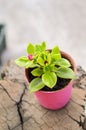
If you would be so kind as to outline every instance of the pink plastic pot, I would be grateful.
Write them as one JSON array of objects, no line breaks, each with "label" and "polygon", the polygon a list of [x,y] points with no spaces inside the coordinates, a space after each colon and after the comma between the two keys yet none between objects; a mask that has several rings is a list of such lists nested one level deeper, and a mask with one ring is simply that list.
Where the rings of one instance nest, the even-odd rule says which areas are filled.
[{"label": "pink plastic pot", "polygon": [[[71,80],[67,86],[66,86],[62,89],[55,91],[50,91],[52,92],[46,91],[41,91],[41,90],[34,93],[36,97],[37,98],[39,103],[44,107],[48,109],[55,110],[59,109],[65,106],[68,102],[71,96],[71,93],[73,84],[73,80]],[[61,50],[62,57],[63,57],[69,60],[71,64],[74,71],[76,72],[76,67],[74,61],[71,57],[71,56],[66,53],[62,51]],[[26,70],[25,68],[25,72],[27,80],[29,81],[28,72],[27,68]]]},{"label": "pink plastic pot", "polygon": [[59,109],[65,106],[68,102],[71,96],[71,92],[73,83],[72,80],[65,88],[60,90],[49,92],[43,91],[39,91],[35,92],[35,94],[40,104],[46,108],[54,110]]}]

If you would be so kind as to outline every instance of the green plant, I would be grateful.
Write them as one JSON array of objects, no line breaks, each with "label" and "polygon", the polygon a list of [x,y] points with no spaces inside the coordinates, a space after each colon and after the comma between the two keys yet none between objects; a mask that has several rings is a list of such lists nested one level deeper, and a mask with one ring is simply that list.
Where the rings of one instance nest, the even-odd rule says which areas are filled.
[{"label": "green plant", "polygon": [[32,71],[31,72],[34,77],[34,79],[30,82],[29,86],[30,92],[34,92],[39,90],[43,88],[45,86],[46,86],[52,89],[56,84],[57,81],[58,83],[58,77],[68,79],[73,79],[75,78],[75,74],[73,70],[70,68],[71,66],[70,62],[66,59],[61,56],[61,54],[60,50],[58,46],[56,46],[51,50],[46,50],[46,44],[47,43],[43,42],[40,44],[34,45],[31,43],[28,44],[27,49],[28,56],[23,56],[15,60],[16,64],[20,66],[20,67],[29,68],[29,69],[32,68]]}]

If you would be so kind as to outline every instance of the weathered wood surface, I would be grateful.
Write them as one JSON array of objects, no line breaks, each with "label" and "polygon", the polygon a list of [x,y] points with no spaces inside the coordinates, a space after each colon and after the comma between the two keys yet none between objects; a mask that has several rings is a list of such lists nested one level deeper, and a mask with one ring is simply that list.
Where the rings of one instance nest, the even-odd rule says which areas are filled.
[{"label": "weathered wood surface", "polygon": [[77,68],[78,72],[77,75],[77,79],[75,82],[74,88],[73,88],[72,92],[72,96],[70,101],[63,109],[55,111],[48,110],[40,106],[35,98],[33,94],[29,94],[28,86],[26,82],[26,80],[24,76],[24,70],[15,65],[13,61],[9,61],[3,68],[2,72],[2,76],[3,80],[0,80],[0,130],[86,130],[86,113],[85,109],[86,101],[86,72],[82,70],[83,69],[79,67]]}]

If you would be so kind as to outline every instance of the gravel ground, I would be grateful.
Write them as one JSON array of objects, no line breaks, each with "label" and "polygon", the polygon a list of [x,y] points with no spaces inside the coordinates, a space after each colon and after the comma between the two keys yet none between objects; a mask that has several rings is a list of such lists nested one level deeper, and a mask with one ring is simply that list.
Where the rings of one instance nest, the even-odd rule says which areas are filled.
[{"label": "gravel ground", "polygon": [[85,61],[86,55],[86,0],[81,1],[81,0],[31,0],[13,0],[15,1],[9,0],[0,0],[0,23],[1,23],[5,24],[6,28],[6,32],[7,48],[4,52],[2,56],[2,60],[3,64],[9,59],[14,59],[18,57],[19,56],[26,54],[25,51],[26,46],[28,42],[39,43],[43,41],[47,41],[47,47],[50,48],[57,44],[58,44],[61,49],[70,53],[72,57],[74,57],[75,60],[77,65],[81,65],[85,70],[86,68],[86,59]]}]

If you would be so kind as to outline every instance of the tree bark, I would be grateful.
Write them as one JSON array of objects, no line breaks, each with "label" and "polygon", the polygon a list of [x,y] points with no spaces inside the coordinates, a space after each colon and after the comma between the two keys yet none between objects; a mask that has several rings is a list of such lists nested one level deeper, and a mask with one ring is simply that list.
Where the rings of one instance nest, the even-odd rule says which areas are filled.
[{"label": "tree bark", "polygon": [[77,78],[74,84],[74,86],[72,90],[72,95],[69,103],[62,109],[55,111],[48,110],[39,105],[33,94],[29,94],[28,85],[25,78],[24,73],[24,69],[22,69],[15,65],[16,64],[12,61],[8,61],[8,63],[4,66],[1,74],[2,78],[2,80],[0,80],[0,130],[86,130],[86,72],[80,67],[81,66],[77,67]]}]

